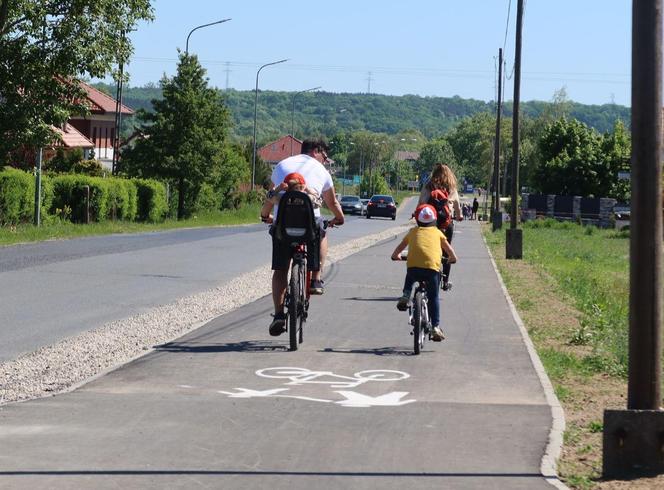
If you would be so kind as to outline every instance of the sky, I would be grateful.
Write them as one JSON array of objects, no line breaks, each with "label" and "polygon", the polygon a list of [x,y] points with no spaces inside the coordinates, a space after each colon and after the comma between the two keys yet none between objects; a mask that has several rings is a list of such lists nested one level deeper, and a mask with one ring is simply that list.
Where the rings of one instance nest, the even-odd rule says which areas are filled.
[{"label": "sky", "polygon": [[[497,59],[499,49],[504,47],[506,68],[505,100],[512,100],[517,0],[338,0],[323,2],[312,0],[246,0],[227,2],[216,0],[153,0],[155,21],[140,24],[130,36],[134,46],[134,54],[128,67],[131,86],[141,86],[175,73],[178,47],[184,51],[187,35],[195,26],[227,18],[233,20],[194,31],[190,38],[189,52],[198,56],[207,73],[211,86],[254,91],[257,71],[261,65],[283,59],[290,61],[264,68],[259,75],[260,90],[298,91],[320,86],[322,91],[339,92],[474,98],[487,101],[496,99]],[[564,87],[570,99],[581,103],[630,105],[631,19],[631,0],[525,0],[523,30],[521,100],[551,100],[555,91]]]}]

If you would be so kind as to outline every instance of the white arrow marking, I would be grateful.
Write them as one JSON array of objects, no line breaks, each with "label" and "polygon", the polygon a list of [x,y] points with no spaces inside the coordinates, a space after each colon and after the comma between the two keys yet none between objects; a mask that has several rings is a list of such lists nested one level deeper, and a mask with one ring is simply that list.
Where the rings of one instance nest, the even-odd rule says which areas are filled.
[{"label": "white arrow marking", "polygon": [[225,394],[230,397],[239,398],[268,397],[284,391],[288,391],[288,389],[286,388],[267,390],[255,390],[240,388],[234,388],[239,391],[237,392],[218,391],[218,393]]},{"label": "white arrow marking", "polygon": [[401,401],[401,398],[409,394],[406,392],[393,392],[380,396],[374,397],[351,391],[335,391],[346,398],[346,400],[334,402],[346,407],[360,407],[383,406],[399,406],[408,404],[417,401],[413,399]]}]

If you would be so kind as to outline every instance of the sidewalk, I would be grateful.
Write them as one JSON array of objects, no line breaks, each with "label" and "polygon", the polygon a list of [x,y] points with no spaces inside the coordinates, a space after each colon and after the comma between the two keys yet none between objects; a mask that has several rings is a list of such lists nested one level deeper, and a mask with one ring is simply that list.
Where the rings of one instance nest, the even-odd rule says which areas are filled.
[{"label": "sidewalk", "polygon": [[298,352],[288,352],[286,335],[275,339],[266,335],[272,301],[267,297],[234,311],[120,369],[65,395],[2,407],[0,411],[0,444],[7,449],[0,454],[0,488],[261,488],[282,489],[339,488],[451,488],[552,489],[539,472],[552,423],[551,410],[484,246],[477,221],[459,225],[453,242],[461,260],[452,270],[453,291],[442,294],[442,319],[448,339],[441,343],[427,343],[421,356],[413,356],[406,314],[396,311],[406,265],[388,260],[397,238],[362,251],[335,264],[328,273],[326,295],[313,298],[303,344]]}]

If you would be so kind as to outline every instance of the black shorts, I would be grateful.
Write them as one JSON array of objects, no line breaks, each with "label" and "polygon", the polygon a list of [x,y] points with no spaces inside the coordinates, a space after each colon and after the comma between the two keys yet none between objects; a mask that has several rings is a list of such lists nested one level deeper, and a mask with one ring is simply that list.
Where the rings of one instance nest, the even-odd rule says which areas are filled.
[{"label": "black shorts", "polygon": [[[294,247],[289,243],[276,239],[273,232],[273,228],[270,226],[270,234],[272,237],[272,270],[288,270],[293,253]],[[307,243],[307,265],[309,270],[314,271],[320,270],[320,240],[325,237],[325,231],[322,225],[322,219],[317,218],[318,225],[316,235],[319,238],[313,243]]]}]

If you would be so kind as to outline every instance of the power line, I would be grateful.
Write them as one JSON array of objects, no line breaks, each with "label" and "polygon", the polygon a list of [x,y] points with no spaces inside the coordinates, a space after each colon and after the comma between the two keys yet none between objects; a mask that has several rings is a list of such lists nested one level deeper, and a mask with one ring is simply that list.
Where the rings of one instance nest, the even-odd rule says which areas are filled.
[{"label": "power line", "polygon": [[[486,78],[492,74],[491,70],[481,69],[457,69],[449,68],[443,69],[415,67],[367,67],[335,65],[323,65],[289,64],[279,68],[283,70],[343,72],[354,73],[366,73],[370,69],[372,76],[377,73],[381,74],[400,75],[445,76],[449,77]],[[530,76],[538,76],[540,80],[546,80],[545,76],[565,77],[572,76],[581,77],[609,77],[624,78],[625,82],[629,82],[630,73],[581,72],[530,71],[524,73]],[[219,65],[243,68],[254,68],[260,66],[260,63],[233,61],[209,60],[201,60],[201,63],[208,65]],[[177,62],[177,58],[135,57],[131,61],[136,61],[160,63],[170,63]],[[594,78],[587,81],[598,81]],[[569,80],[582,80],[578,78]]]},{"label": "power line", "polygon": [[507,40],[509,26],[511,10],[511,0],[509,0],[507,17],[506,24],[504,40],[503,49],[503,53],[505,53],[506,44]]}]

